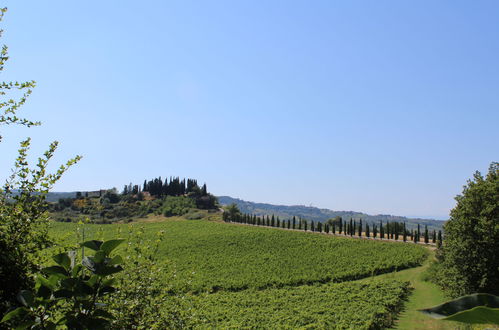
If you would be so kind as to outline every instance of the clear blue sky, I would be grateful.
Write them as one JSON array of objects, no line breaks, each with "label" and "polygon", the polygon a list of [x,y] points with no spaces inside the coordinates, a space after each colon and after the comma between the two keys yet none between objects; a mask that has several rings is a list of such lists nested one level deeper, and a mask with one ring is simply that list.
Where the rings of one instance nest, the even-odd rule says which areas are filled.
[{"label": "clear blue sky", "polygon": [[33,154],[38,154],[54,138],[62,143],[54,165],[77,153],[85,157],[55,188],[59,191],[90,190],[141,182],[146,178],[175,175],[206,181],[211,192],[261,202],[311,205],[339,210],[446,218],[465,182],[477,169],[485,173],[491,161],[499,161],[499,1],[80,1],[11,1],[2,4],[10,8],[2,24],[5,32],[2,42],[8,45],[11,57],[1,80],[37,80],[38,86],[22,112],[25,116],[43,121],[43,127],[28,129],[17,127],[2,128],[5,139],[0,145],[0,173],[8,173],[19,139],[33,136]]}]

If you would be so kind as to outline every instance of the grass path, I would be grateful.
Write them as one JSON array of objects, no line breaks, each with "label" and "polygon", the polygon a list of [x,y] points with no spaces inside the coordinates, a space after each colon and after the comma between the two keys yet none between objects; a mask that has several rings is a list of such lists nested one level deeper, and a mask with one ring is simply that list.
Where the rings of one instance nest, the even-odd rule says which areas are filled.
[{"label": "grass path", "polygon": [[422,266],[391,273],[380,275],[377,277],[383,277],[387,279],[410,281],[413,290],[404,305],[404,308],[395,322],[394,329],[434,329],[438,330],[457,329],[483,329],[488,327],[482,326],[467,327],[461,323],[448,321],[437,320],[418,312],[418,309],[426,308],[441,304],[449,299],[445,297],[440,288],[434,284],[429,282],[423,281],[422,277],[424,272],[429,266],[430,262],[434,257],[434,252],[430,251],[429,257]]}]

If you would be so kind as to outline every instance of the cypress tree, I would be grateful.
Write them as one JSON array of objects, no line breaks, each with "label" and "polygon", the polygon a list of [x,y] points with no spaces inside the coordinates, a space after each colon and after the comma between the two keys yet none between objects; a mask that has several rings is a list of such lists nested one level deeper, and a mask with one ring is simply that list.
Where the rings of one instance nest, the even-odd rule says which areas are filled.
[{"label": "cypress tree", "polygon": [[406,242],[407,240],[407,235],[406,224],[404,221],[403,226],[403,241]]},{"label": "cypress tree", "polygon": [[373,237],[376,238],[377,238],[377,234],[378,232],[376,224],[373,223]]},{"label": "cypress tree", "polygon": [[349,231],[350,236],[353,236],[355,229],[355,221],[354,223],[352,217],[350,220],[350,233]]},{"label": "cypress tree", "polygon": [[291,227],[291,220],[288,219],[287,228],[290,229]]},{"label": "cypress tree", "polygon": [[395,222],[395,240],[398,240],[399,236],[399,223],[397,222]]},{"label": "cypress tree", "polygon": [[440,230],[438,231],[437,244],[437,248],[439,248],[440,249],[442,245],[443,240],[442,235],[442,231]]},{"label": "cypress tree", "polygon": [[384,239],[384,230],[382,221],[380,221],[380,238],[383,239]]},{"label": "cypress tree", "polygon": [[307,222],[305,219],[303,223],[304,227],[304,231],[307,231]]},{"label": "cypress tree", "polygon": [[339,223],[339,234],[341,234],[343,230],[343,221],[341,217],[340,216]]},{"label": "cypress tree", "polygon": [[333,221],[332,228],[332,233],[335,234],[336,228],[335,229],[335,224]]},{"label": "cypress tree", "polygon": [[421,231],[420,230],[420,224],[418,224],[417,229],[417,242],[420,242]]},{"label": "cypress tree", "polygon": [[275,219],[274,214],[272,214],[271,221],[271,226],[274,227],[275,227]]},{"label": "cypress tree", "polygon": [[358,235],[360,238],[362,235],[362,226],[363,228],[362,224],[362,220],[360,218],[359,222]]},{"label": "cypress tree", "polygon": [[322,232],[322,223],[320,222],[318,222],[318,230],[321,234]]},{"label": "cypress tree", "polygon": [[368,237],[369,239],[370,235],[370,230],[369,225],[367,222],[365,227],[366,227],[365,233],[366,237]]},{"label": "cypress tree", "polygon": [[325,228],[324,227],[326,234],[329,234],[329,228],[330,230],[329,225],[329,224],[326,223],[324,226]]},{"label": "cypress tree", "polygon": [[428,244],[429,242],[429,238],[427,225],[425,225],[424,240],[425,244]]},{"label": "cypress tree", "polygon": [[310,229],[313,233],[315,230],[314,222],[312,219]]},{"label": "cypress tree", "polygon": [[302,228],[302,220],[300,217],[298,224],[298,229],[301,230]]},{"label": "cypress tree", "polygon": [[436,231],[434,228],[432,236],[432,243],[434,243],[435,245],[436,241]]},{"label": "cypress tree", "polygon": [[295,229],[296,225],[296,219],[294,215],[293,217],[292,228]]}]

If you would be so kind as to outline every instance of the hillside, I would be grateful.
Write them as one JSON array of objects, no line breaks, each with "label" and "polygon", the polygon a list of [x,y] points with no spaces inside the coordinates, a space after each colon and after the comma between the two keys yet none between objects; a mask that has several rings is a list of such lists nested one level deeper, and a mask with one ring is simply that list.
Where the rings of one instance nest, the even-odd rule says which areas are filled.
[{"label": "hillside", "polygon": [[410,218],[402,216],[386,215],[369,215],[364,213],[352,211],[337,211],[301,205],[277,205],[251,202],[227,196],[219,196],[218,198],[220,205],[227,205],[235,203],[241,211],[243,213],[253,214],[258,216],[265,215],[273,215],[278,216],[283,219],[288,219],[294,216],[303,218],[309,220],[324,222],[331,218],[339,216],[345,219],[362,219],[362,221],[371,223],[380,221],[387,222],[406,222],[409,229],[416,227],[418,223],[422,226],[427,225],[429,230],[442,230],[444,221],[430,219]]},{"label": "hillside", "polygon": [[[423,246],[346,238],[258,227],[243,226],[208,220],[190,220],[180,217],[162,218],[158,216],[150,216],[140,221],[127,224],[102,225],[52,222],[50,234],[60,245],[75,245],[79,240],[79,232],[84,231],[87,238],[112,238],[121,233],[126,235],[128,242],[117,249],[117,255],[127,253],[134,261],[136,250],[146,254],[153,252],[152,274],[147,267],[138,277],[131,263],[123,265],[126,273],[117,275],[130,286],[135,285],[127,279],[141,280],[140,288],[159,285],[168,289],[168,299],[162,299],[155,290],[148,299],[149,303],[162,309],[170,307],[176,296],[190,307],[182,312],[184,328],[207,329],[271,328],[276,329],[305,328],[329,329],[334,328],[377,329],[390,326],[410,291],[408,282],[389,279],[378,279],[379,275],[412,268],[421,265],[429,254]],[[140,296],[143,308],[148,308]],[[146,280],[153,278],[154,284]]]}]

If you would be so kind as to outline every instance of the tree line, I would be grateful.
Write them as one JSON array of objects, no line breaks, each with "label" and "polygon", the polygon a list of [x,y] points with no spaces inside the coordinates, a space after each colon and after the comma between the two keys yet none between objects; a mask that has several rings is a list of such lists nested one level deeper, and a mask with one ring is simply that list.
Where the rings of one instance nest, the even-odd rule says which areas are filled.
[{"label": "tree line", "polygon": [[300,218],[285,219],[281,220],[278,216],[272,215],[260,216],[249,214],[241,213],[235,205],[229,205],[223,213],[223,220],[226,222],[240,223],[254,225],[316,232],[330,234],[340,234],[353,237],[356,236],[361,237],[386,239],[408,241],[413,241],[415,244],[423,240],[425,244],[433,243],[441,247],[443,238],[441,231],[434,230],[430,232],[425,224],[423,231],[418,223],[417,229],[407,229],[406,224],[397,222],[390,222],[384,223],[381,221],[377,224],[363,223],[361,219],[358,222],[352,218],[348,221],[339,217],[331,219],[326,223],[310,221]]}]

